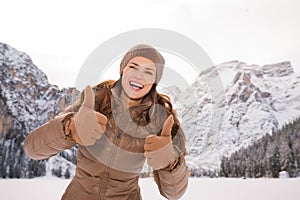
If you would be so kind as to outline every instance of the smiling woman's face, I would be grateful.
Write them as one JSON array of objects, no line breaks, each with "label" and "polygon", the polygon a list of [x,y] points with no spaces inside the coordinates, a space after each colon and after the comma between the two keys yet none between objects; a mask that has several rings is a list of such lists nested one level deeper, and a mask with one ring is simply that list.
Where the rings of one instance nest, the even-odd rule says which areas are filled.
[{"label": "smiling woman's face", "polygon": [[122,87],[127,97],[131,99],[139,99],[145,96],[151,89],[155,81],[156,77],[156,67],[154,63],[154,62],[149,59],[142,57],[135,57],[130,60],[129,61],[125,67],[122,74]]}]

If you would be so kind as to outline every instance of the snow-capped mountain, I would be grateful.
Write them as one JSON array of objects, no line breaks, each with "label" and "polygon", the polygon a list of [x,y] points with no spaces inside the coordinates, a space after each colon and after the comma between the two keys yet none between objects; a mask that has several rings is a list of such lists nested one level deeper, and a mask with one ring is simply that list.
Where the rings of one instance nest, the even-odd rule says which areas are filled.
[{"label": "snow-capped mountain", "polygon": [[205,169],[206,170],[218,170],[222,155],[229,155],[240,148],[247,146],[273,130],[276,130],[286,123],[300,116],[300,75],[294,73],[293,69],[290,62],[283,62],[264,66],[248,65],[246,63],[235,61],[231,61],[208,69],[202,72],[192,86],[191,91],[187,91],[185,98],[193,98],[198,99],[196,103],[185,105],[181,113],[185,113],[182,117],[182,125],[187,137],[187,146],[189,153],[187,158],[187,162],[192,171]]},{"label": "snow-capped mountain", "polygon": [[[19,51],[5,44],[0,43],[0,131],[0,177],[29,177],[43,175],[45,172],[46,163],[30,160],[24,155],[23,142],[26,135],[31,131],[55,116],[65,107],[72,102],[78,93],[74,88],[62,89],[61,91],[57,86],[49,84],[46,75],[39,69],[35,66],[29,56],[25,53]],[[63,159],[66,165],[70,166],[74,165],[70,161]],[[48,165],[51,171],[53,167]]]}]

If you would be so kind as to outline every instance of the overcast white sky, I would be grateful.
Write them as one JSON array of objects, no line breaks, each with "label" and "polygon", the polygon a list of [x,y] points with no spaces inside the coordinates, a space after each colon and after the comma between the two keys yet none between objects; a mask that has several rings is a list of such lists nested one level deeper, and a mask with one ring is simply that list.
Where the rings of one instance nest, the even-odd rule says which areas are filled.
[{"label": "overcast white sky", "polygon": [[49,1],[27,0],[0,0],[1,11],[0,16],[1,23],[0,34],[0,41],[28,54],[32,58],[34,63],[46,73],[50,82],[61,87],[68,86],[74,86],[76,77],[81,66],[90,53],[103,42],[118,34],[140,28],[160,28],[172,30],[182,34],[197,42],[207,53],[215,64],[235,60],[243,61],[249,64],[257,64],[261,65],[275,63],[287,60],[291,61],[295,71],[300,73],[300,1],[296,0],[170,0],[114,0],[98,1],[86,0],[82,1],[70,0],[53,0]]}]

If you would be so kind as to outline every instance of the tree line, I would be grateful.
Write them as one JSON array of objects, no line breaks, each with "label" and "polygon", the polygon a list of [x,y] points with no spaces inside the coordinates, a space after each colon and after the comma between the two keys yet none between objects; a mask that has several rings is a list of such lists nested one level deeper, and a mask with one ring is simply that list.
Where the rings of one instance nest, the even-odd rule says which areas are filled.
[{"label": "tree line", "polygon": [[295,177],[300,176],[300,118],[298,118],[290,123],[283,126],[280,130],[271,132],[273,134],[267,134],[247,148],[241,148],[229,157],[223,157],[221,162],[220,171],[220,176],[227,177],[243,177],[256,178],[263,177],[278,178],[281,171],[286,171],[290,177]]}]

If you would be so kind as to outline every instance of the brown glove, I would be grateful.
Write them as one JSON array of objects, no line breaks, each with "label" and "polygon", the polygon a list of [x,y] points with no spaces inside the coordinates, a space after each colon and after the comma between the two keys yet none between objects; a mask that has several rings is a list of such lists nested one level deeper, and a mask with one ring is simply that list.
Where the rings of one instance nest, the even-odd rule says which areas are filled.
[{"label": "brown glove", "polygon": [[88,146],[95,144],[96,140],[100,139],[102,135],[106,130],[107,118],[106,116],[94,110],[94,104],[95,98],[94,93],[91,87],[87,86],[84,91],[84,99],[82,104],[79,110],[74,116],[71,120],[69,127],[71,131],[72,138],[79,144],[81,145]]},{"label": "brown glove", "polygon": [[148,136],[145,141],[144,150],[145,150],[144,155],[147,159],[147,163],[151,166],[156,170],[164,168],[171,164],[178,158],[178,154],[177,153],[174,149],[172,142],[171,133],[172,127],[174,123],[174,120],[172,115],[170,115],[165,122],[161,133],[161,136],[153,135]]}]

